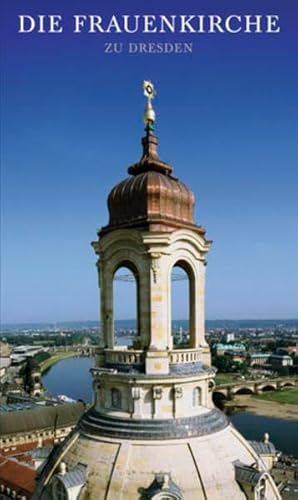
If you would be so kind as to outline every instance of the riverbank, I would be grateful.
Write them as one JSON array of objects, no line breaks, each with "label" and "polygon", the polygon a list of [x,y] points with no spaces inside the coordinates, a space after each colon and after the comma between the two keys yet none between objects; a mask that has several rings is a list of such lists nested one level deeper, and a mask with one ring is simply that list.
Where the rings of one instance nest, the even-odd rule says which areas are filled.
[{"label": "riverbank", "polygon": [[250,412],[260,416],[265,416],[284,419],[289,420],[298,420],[298,405],[296,404],[280,403],[275,401],[263,399],[249,395],[239,395],[234,397],[233,401],[228,401],[225,405],[226,408],[235,408],[236,410]]},{"label": "riverbank", "polygon": [[51,357],[40,363],[40,368],[42,376],[49,368],[57,363],[62,360],[79,356],[79,353],[76,351],[68,351],[66,352],[58,352],[54,354],[51,355]]}]

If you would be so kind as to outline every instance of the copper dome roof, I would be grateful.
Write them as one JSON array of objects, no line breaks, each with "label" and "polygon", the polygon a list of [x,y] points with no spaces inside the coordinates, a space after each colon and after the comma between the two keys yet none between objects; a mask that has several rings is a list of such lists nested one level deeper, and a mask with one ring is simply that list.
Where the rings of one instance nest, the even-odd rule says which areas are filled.
[{"label": "copper dome roof", "polygon": [[108,206],[110,218],[108,226],[102,229],[102,233],[118,228],[133,228],[154,231],[171,231],[176,228],[188,227],[204,233],[203,229],[194,224],[193,215],[195,200],[194,194],[187,186],[172,175],[172,167],[159,159],[157,152],[158,139],[150,130],[142,140],[143,148],[143,155],[140,161],[127,169],[130,176],[119,183],[112,189],[108,197]]}]

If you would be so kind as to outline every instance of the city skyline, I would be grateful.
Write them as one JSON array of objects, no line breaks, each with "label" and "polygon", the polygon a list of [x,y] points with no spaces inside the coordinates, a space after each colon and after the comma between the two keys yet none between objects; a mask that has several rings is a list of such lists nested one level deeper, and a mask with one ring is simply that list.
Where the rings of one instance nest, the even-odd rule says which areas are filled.
[{"label": "city skyline", "polygon": [[[2,131],[2,299],[1,322],[6,323],[97,319],[99,312],[95,260],[90,242],[96,239],[96,229],[109,223],[105,199],[113,186],[127,175],[126,169],[141,157],[140,140],[144,133],[142,119],[145,103],[142,93],[142,80],[148,78],[154,81],[158,94],[154,104],[157,115],[156,132],[160,142],[160,158],[174,166],[174,175],[191,187],[196,197],[196,222],[207,229],[207,238],[214,240],[208,259],[206,315],[208,319],[230,319],[298,318],[297,255],[298,251],[297,150],[297,41],[294,36],[294,21],[298,6],[272,1],[270,10],[280,15],[282,31],[275,35],[220,35],[193,40],[193,54],[159,55],[106,55],[102,48],[103,41],[110,40],[106,34],[102,39],[83,34],[78,38],[70,31],[60,36],[17,34],[16,17],[22,7],[17,1],[5,7],[6,24],[3,28]],[[133,301],[124,284],[117,284],[119,297],[119,317],[124,320],[133,314],[126,303]],[[76,11],[78,2],[66,7],[57,2],[44,2],[43,10],[53,14],[54,9],[66,15]],[[186,295],[183,281],[174,301],[176,319],[185,314],[186,301],[178,298]],[[214,1],[212,7],[204,1],[199,12],[224,12],[220,2]],[[182,9],[176,1],[170,7],[176,12],[199,10],[191,0]],[[23,12],[40,13],[40,6],[29,0]],[[268,11],[266,6],[254,1],[249,6],[250,12]],[[115,1],[101,8],[106,14],[114,12],[120,2]],[[127,13],[141,10],[134,1],[127,1]],[[248,12],[232,0],[230,11]],[[90,1],[84,12],[94,12],[98,2]],[[170,13],[170,9],[153,6],[154,13]],[[182,41],[181,35],[175,35],[175,40]]]}]

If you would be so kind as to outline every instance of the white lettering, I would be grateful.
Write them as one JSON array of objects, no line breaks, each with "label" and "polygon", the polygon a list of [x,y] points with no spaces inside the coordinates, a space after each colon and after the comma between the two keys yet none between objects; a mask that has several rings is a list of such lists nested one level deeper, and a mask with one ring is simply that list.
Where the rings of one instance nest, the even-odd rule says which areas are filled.
[{"label": "white lettering", "polygon": [[81,28],[83,28],[87,17],[86,15],[74,15],[75,26],[74,33],[81,33]]},{"label": "white lettering", "polygon": [[61,26],[61,22],[62,18],[61,15],[50,15],[49,18],[49,28],[48,33],[62,33],[63,31],[63,27]]},{"label": "white lettering", "polygon": [[279,33],[281,29],[278,25],[279,20],[279,16],[277,15],[268,15],[267,18],[267,26],[266,33]]},{"label": "white lettering", "polygon": [[182,15],[181,16],[181,26],[180,33],[195,33],[195,30],[191,24],[190,25],[191,21],[196,17],[193,15],[188,15],[190,16]]},{"label": "white lettering", "polygon": [[[261,24],[262,15],[256,15],[254,16],[250,15],[246,15],[244,16],[246,23],[246,27],[244,31],[246,33],[262,33]],[[255,25],[255,29],[253,30],[250,28],[254,27]],[[255,20],[252,19],[255,18]]]},{"label": "white lettering", "polygon": [[224,33],[224,30],[221,25],[222,19],[219,15],[209,15],[209,28],[208,33],[214,33],[217,31],[223,33]]},{"label": "white lettering", "polygon": [[108,33],[112,32],[121,33],[122,31],[120,27],[116,16],[114,14],[111,18],[107,28],[106,31]]},{"label": "white lettering", "polygon": [[161,33],[165,33],[166,31],[165,26],[167,27],[170,32],[175,33],[175,23],[176,15],[171,15],[171,20],[169,20],[169,18],[163,15],[161,15],[160,18],[160,24],[161,26],[159,32]]},{"label": "white lettering", "polygon": [[32,33],[35,29],[39,33],[63,33],[63,28],[61,24],[62,19],[62,15],[39,15],[35,17],[28,15],[19,15],[19,26],[18,33]]},{"label": "white lettering", "polygon": [[21,33],[29,33],[33,31],[35,27],[35,20],[32,16],[26,15],[19,15],[19,28],[18,32]]},{"label": "white lettering", "polygon": [[[233,15],[231,15],[227,17],[225,23],[226,30],[231,33],[239,33],[241,30],[241,16]],[[235,21],[235,20],[239,22],[240,26],[237,28],[232,28],[231,23]]]},{"label": "white lettering", "polygon": [[203,15],[199,15],[198,17],[197,15],[198,21],[198,28],[197,32],[200,33],[205,33],[204,24],[205,16]]},{"label": "white lettering", "polygon": [[138,50],[138,45],[135,43],[131,42],[130,44],[129,42],[129,52],[132,53],[136,53]]},{"label": "white lettering", "polygon": [[157,31],[157,27],[155,25],[156,16],[154,15],[145,15],[144,18],[144,26],[143,33],[154,33]]},{"label": "white lettering", "polygon": [[134,15],[133,17],[135,21],[134,26],[135,27],[131,28],[129,26],[129,21],[132,16],[128,15],[123,15],[124,27],[124,32],[130,33],[134,33],[138,32],[139,26],[139,20],[140,16],[138,15]]},{"label": "white lettering", "polygon": [[104,33],[104,30],[101,25],[102,21],[102,19],[100,16],[96,15],[90,15],[89,18],[89,28],[88,33],[94,33],[99,32]]}]

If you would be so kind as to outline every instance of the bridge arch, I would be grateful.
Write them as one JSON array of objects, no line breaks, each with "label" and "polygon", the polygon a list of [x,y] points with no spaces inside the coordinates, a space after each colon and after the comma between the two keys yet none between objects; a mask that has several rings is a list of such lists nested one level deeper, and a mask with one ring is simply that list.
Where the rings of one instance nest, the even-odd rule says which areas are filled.
[{"label": "bridge arch", "polygon": [[248,386],[242,386],[233,391],[233,395],[242,395],[253,394],[254,392],[253,388],[252,388]]},{"label": "bridge arch", "polygon": [[295,382],[293,381],[288,381],[284,382],[280,382],[279,386],[280,388],[289,387],[295,387]]},{"label": "bridge arch", "polygon": [[276,390],[276,386],[271,384],[266,384],[262,386],[257,389],[262,390],[262,392],[266,392]]}]

